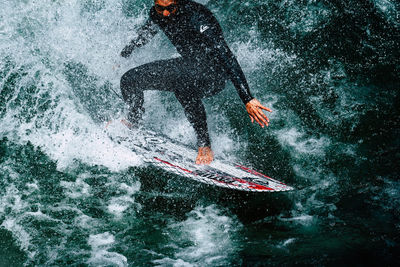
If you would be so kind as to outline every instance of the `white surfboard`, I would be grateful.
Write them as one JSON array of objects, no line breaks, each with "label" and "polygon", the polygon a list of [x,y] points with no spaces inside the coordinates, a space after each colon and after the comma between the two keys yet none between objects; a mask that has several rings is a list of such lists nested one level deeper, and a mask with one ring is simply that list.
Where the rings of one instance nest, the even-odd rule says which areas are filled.
[{"label": "white surfboard", "polygon": [[197,155],[197,151],[181,143],[150,130],[131,130],[118,120],[110,122],[106,125],[106,131],[112,140],[134,151],[137,155],[141,156],[144,162],[151,164],[169,172],[200,182],[214,186],[227,188],[244,191],[259,192],[272,192],[293,190],[294,188],[243,165],[228,162],[217,158],[209,165],[198,165],[194,162]]}]

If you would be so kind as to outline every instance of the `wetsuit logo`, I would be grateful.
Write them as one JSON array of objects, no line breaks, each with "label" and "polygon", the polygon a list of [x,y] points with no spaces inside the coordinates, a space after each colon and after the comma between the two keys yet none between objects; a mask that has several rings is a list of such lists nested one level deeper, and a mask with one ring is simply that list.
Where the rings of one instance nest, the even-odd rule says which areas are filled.
[{"label": "wetsuit logo", "polygon": [[200,33],[202,33],[208,29],[209,29],[209,26],[205,25],[201,25],[200,28]]}]

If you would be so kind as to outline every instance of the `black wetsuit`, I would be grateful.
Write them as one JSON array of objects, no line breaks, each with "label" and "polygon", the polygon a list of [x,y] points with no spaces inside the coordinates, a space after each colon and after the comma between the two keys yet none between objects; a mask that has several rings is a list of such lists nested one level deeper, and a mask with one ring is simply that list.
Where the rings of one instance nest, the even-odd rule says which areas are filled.
[{"label": "black wetsuit", "polygon": [[205,109],[202,102],[202,98],[213,95],[221,91],[225,86],[226,81],[230,79],[236,88],[240,97],[245,105],[252,99],[244,74],[236,59],[225,42],[221,28],[215,17],[207,8],[200,4],[189,0],[179,0],[177,12],[167,18],[157,13],[153,6],[150,11],[150,19],[140,28],[138,37],[130,42],[120,54],[127,58],[134,49],[145,45],[161,28],[182,57],[149,63],[130,70],[121,77],[121,89],[124,100],[130,105],[128,120],[135,124],[140,118],[143,112],[143,90],[158,90],[174,92],[178,100],[184,108],[186,116],[195,129],[199,146],[210,146],[210,140],[207,128]]}]

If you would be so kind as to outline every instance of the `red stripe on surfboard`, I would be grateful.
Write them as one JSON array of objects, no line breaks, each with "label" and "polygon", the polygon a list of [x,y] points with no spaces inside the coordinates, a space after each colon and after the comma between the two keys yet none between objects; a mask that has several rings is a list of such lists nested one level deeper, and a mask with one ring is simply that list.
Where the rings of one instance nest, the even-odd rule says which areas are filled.
[{"label": "red stripe on surfboard", "polygon": [[243,170],[255,175],[261,176],[279,183],[286,186],[287,185],[270,177],[264,174],[251,169],[242,165],[235,165],[238,167]]},{"label": "red stripe on surfboard", "polygon": [[[267,190],[269,191],[274,190],[274,189],[264,186],[251,182],[230,176],[228,177],[242,184],[250,185],[247,187],[249,188],[259,190]],[[172,167],[174,167],[186,172],[197,175],[199,175],[191,171],[181,167],[173,164],[169,162],[158,158],[159,157],[154,157],[155,160],[159,161],[168,165]],[[223,181],[213,179],[214,181],[225,184],[238,187],[238,185],[232,184],[227,183]]]},{"label": "red stripe on surfboard", "polygon": [[263,190],[270,190],[268,191],[274,190],[274,189],[261,185],[238,178],[230,177],[236,181],[241,182],[239,183],[250,185],[252,189]]},{"label": "red stripe on surfboard", "polygon": [[156,157],[153,158],[155,159],[170,166],[178,168],[184,171],[189,173],[193,173],[192,171],[185,169],[176,165],[170,163],[166,161],[160,159]]},{"label": "red stripe on surfboard", "polygon": [[[226,176],[228,177],[235,181],[236,181],[242,184],[248,185],[246,188],[254,189],[259,190],[264,190],[273,191],[274,189],[264,186],[251,182],[238,178],[233,177],[231,176]],[[214,179],[212,180],[219,183],[222,183],[231,186],[239,187],[239,185],[231,183],[226,183],[226,182]]]}]

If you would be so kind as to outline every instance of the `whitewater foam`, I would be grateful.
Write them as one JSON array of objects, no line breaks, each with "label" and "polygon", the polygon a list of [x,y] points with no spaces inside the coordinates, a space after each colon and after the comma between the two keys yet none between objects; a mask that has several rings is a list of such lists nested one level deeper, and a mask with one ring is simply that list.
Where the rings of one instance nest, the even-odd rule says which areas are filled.
[{"label": "whitewater foam", "polygon": [[[229,264],[228,259],[232,259],[236,251],[234,238],[237,230],[241,228],[241,224],[235,220],[222,214],[220,210],[214,205],[205,207],[199,206],[188,214],[188,218],[184,221],[179,223],[175,223],[169,226],[174,236],[170,244],[176,247],[176,252],[173,258],[166,257],[166,258],[154,261],[154,263],[162,265],[169,264],[176,266],[221,265]],[[186,246],[187,240],[190,240],[191,245]]]},{"label": "whitewater foam", "polygon": [[116,252],[109,252],[108,250],[112,248],[115,243],[115,237],[108,232],[99,234],[91,235],[90,234],[88,242],[92,249],[91,256],[87,263],[91,266],[128,266],[127,258],[123,255]]}]

